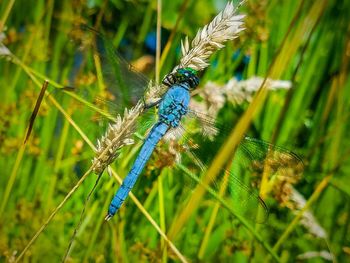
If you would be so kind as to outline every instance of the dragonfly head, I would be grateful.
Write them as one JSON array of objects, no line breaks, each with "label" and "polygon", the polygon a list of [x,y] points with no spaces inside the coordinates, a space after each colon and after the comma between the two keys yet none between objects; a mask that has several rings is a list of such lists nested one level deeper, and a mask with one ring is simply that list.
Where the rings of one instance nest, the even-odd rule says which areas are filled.
[{"label": "dragonfly head", "polygon": [[187,83],[192,91],[194,89],[198,86],[199,82],[199,79],[197,75],[197,71],[191,68],[187,67],[188,68],[181,68],[177,69],[175,73],[171,73],[165,76],[165,77],[162,82],[167,86],[171,86],[178,83]]}]

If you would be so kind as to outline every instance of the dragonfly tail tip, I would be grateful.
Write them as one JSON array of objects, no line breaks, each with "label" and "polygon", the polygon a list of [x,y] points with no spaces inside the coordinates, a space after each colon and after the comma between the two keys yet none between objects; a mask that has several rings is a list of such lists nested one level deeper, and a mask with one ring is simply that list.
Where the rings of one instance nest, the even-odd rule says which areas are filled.
[{"label": "dragonfly tail tip", "polygon": [[114,215],[108,214],[107,214],[105,218],[105,221],[109,221],[113,216]]}]

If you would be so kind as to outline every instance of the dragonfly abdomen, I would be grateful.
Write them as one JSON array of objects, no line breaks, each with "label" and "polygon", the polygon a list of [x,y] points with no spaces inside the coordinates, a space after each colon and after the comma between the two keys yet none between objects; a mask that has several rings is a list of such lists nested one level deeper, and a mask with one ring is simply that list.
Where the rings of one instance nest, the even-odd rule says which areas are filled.
[{"label": "dragonfly abdomen", "polygon": [[130,171],[123,181],[122,185],[120,187],[117,191],[109,207],[108,215],[106,216],[106,220],[108,220],[115,215],[115,214],[121,206],[127,197],[130,191],[133,187],[137,180],[145,165],[149,159],[155,147],[159,141],[165,134],[169,127],[166,123],[162,122],[157,122],[153,127],[145,141],[132,167]]}]

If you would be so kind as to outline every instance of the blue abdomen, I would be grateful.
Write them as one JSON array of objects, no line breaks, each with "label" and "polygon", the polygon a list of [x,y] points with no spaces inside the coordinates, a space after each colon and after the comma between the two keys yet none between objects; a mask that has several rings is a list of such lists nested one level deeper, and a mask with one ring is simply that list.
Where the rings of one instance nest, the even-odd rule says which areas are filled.
[{"label": "blue abdomen", "polygon": [[118,210],[121,206],[136,182],[143,169],[145,165],[149,159],[155,147],[158,142],[164,135],[168,129],[168,125],[163,123],[159,122],[154,125],[154,126],[150,132],[137,157],[130,171],[123,181],[122,185],[120,187],[117,191],[109,207],[108,216],[107,214],[106,220],[109,220]]}]

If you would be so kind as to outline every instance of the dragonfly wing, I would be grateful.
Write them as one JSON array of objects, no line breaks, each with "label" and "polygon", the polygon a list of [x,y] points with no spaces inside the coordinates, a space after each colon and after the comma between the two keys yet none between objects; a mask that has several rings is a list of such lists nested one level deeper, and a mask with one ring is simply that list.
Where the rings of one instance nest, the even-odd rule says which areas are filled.
[{"label": "dragonfly wing", "polygon": [[[210,185],[205,185],[208,190],[209,195],[215,199],[218,196],[225,199],[230,205],[231,209],[237,214],[255,222],[262,223],[266,222],[268,215],[268,209],[262,198],[260,198],[258,190],[253,188],[250,182],[248,182],[249,177],[245,178],[243,174],[238,171],[233,165],[236,162],[232,160],[226,167],[219,168],[219,172],[215,178],[210,177]],[[190,181],[185,184],[193,189],[201,180],[201,176],[197,176],[198,174],[202,174],[202,176],[207,176],[208,167],[206,163],[208,163],[208,158],[203,159],[204,152],[215,153],[213,145],[207,148],[199,145],[200,140],[187,137],[188,131],[181,127],[183,135],[181,143],[185,153],[182,158],[183,161],[190,170],[195,171],[190,176]],[[204,143],[208,146],[208,141],[201,141]],[[189,163],[186,163],[186,158]]]},{"label": "dragonfly wing", "polygon": [[[220,169],[219,177],[214,178],[211,187],[218,193],[222,192],[225,187],[225,195],[230,202],[233,208],[240,214],[257,222],[265,222],[268,215],[268,210],[266,205],[263,200],[259,195],[259,184],[262,172],[261,165],[268,164],[273,165],[269,171],[274,177],[295,176],[289,170],[303,164],[298,156],[291,152],[263,141],[245,136],[231,160],[226,166]],[[225,128],[207,115],[190,111],[187,117],[182,124],[183,133],[184,135],[182,141],[184,145],[185,151],[190,158],[192,162],[202,169],[206,170],[206,163],[210,163],[226,139],[229,133]]]},{"label": "dragonfly wing", "polygon": [[[147,105],[151,99],[145,95],[150,93],[149,89],[152,85],[152,99],[161,95],[160,93],[165,91],[153,83],[144,75],[136,70],[118,53],[111,40],[106,37],[101,33],[86,25],[80,25],[74,27],[71,33],[72,42],[75,47],[73,50],[81,55],[79,62],[80,67],[89,66],[92,64],[96,65],[96,70],[98,81],[103,80],[102,86],[104,90],[97,90],[97,96],[93,97],[98,99],[101,104],[104,101],[112,101],[112,103],[106,103],[114,112],[121,113],[127,108],[134,106],[140,99],[144,100]],[[83,93],[87,93],[87,89],[84,89]]]},{"label": "dragonfly wing", "polygon": [[[254,138],[246,135],[242,140],[237,150],[237,162],[246,164],[244,166],[250,167],[258,172],[262,173],[264,166],[268,165],[270,169],[269,173],[272,174],[281,176],[298,177],[303,170],[304,166],[302,159],[295,153],[285,148],[277,146],[263,140]],[[205,114],[194,111],[189,111],[189,117],[196,119],[199,126],[203,126],[200,129],[204,136],[213,141],[216,141],[217,137],[227,138],[231,130],[224,125],[216,121],[216,120]]]}]

